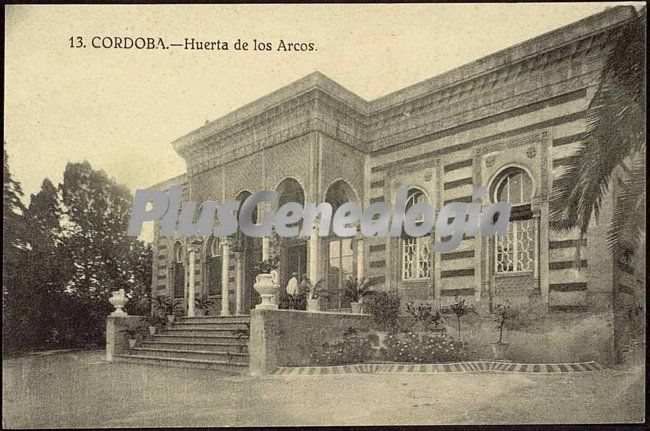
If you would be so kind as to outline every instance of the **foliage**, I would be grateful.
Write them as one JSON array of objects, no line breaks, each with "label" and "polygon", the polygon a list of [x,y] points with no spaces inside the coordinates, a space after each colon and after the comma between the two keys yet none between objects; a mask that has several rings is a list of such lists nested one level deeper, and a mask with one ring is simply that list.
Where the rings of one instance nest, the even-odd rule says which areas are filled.
[{"label": "foliage", "polygon": [[425,334],[418,334],[411,332],[405,333],[395,333],[387,335],[386,344],[386,348],[383,354],[387,360],[401,362],[430,363],[440,363],[465,361],[475,359],[477,353],[472,351],[465,342],[456,341],[449,336],[442,334],[431,335]]},{"label": "foliage", "polygon": [[298,292],[294,295],[285,292],[281,294],[278,306],[281,309],[306,310],[307,306],[307,298],[309,297],[312,286],[307,276],[303,274],[301,277],[301,282],[298,287]]},{"label": "foliage", "polygon": [[330,294],[324,281],[320,280],[311,286],[310,293],[310,299],[327,298],[331,295]]},{"label": "foliage", "polygon": [[173,315],[177,316],[182,315],[183,311],[182,304],[180,300],[174,299],[166,295],[159,295],[154,298],[154,311],[156,311],[163,316]]},{"label": "foliage", "polygon": [[[550,224],[556,231],[568,231],[577,228],[582,239],[592,219],[598,220],[604,198],[610,189],[610,183],[616,172],[627,172],[621,183],[608,236],[610,248],[614,251],[621,246],[636,250],[645,238],[645,202],[646,196],[645,166],[646,138],[645,134],[646,116],[645,61],[646,44],[645,40],[646,6],[624,25],[608,53],[595,94],[587,110],[587,127],[582,145],[574,158],[575,162],[568,166],[561,178],[555,182],[550,204]],[[576,257],[579,261],[579,248]]]},{"label": "foliage", "polygon": [[271,257],[271,258],[255,263],[253,269],[253,274],[267,274],[274,270],[278,270],[279,259],[276,257]]},{"label": "foliage", "polygon": [[215,301],[210,298],[206,293],[205,295],[197,296],[195,299],[195,307],[201,309],[205,310],[206,315],[208,315],[211,310],[211,306],[212,308],[215,304]]},{"label": "foliage", "polygon": [[154,327],[158,329],[163,328],[166,326],[167,320],[166,318],[157,314],[154,314],[150,316],[147,316],[146,321],[148,325]]},{"label": "foliage", "polygon": [[143,328],[127,328],[120,331],[120,332],[125,334],[125,338],[130,339],[137,339],[139,335],[141,338],[143,334]]},{"label": "foliage", "polygon": [[363,337],[355,330],[347,329],[344,333],[342,340],[331,343],[324,343],[313,350],[310,356],[311,363],[315,365],[340,365],[364,362],[370,358],[372,353],[372,343],[367,337]]},{"label": "foliage", "polygon": [[451,313],[455,315],[457,319],[458,339],[461,340],[461,318],[466,315],[470,313],[476,313],[473,306],[466,303],[466,300],[460,298],[456,295],[454,303],[447,307],[443,308],[443,313],[446,312]]},{"label": "foliage", "polygon": [[384,330],[395,330],[398,325],[398,319],[400,307],[400,297],[396,294],[392,292],[374,292],[365,298],[364,303],[365,309],[372,315],[374,323]]},{"label": "foliage", "polygon": [[496,304],[494,307],[494,313],[493,318],[496,324],[496,329],[499,329],[499,339],[498,343],[502,343],[503,335],[503,330],[506,323],[516,318],[517,313],[512,309],[508,301],[503,302],[505,303]]},{"label": "foliage", "polygon": [[43,182],[40,191],[31,197],[29,207],[24,207],[20,201],[22,192],[18,183],[13,181],[9,172],[5,153],[4,191],[3,312],[3,351],[39,347],[62,348],[104,344],[105,317],[114,310],[108,301],[112,291],[124,288],[129,301],[125,307],[128,314],[148,314],[150,294],[152,247],[125,235],[133,196],[124,187],[117,184],[103,172],[93,170],[88,163],[69,163],[65,170],[63,183],[56,186],[46,178]]},{"label": "foliage", "polygon": [[344,297],[351,302],[359,302],[365,297],[372,293],[371,286],[372,288],[372,283],[370,283],[368,279],[363,278],[359,279],[352,279],[352,276],[347,278],[344,293]]},{"label": "foliage", "polygon": [[414,322],[421,324],[424,330],[426,330],[440,327],[442,320],[442,316],[438,310],[435,310],[433,305],[429,303],[406,303],[406,312],[411,316]]}]

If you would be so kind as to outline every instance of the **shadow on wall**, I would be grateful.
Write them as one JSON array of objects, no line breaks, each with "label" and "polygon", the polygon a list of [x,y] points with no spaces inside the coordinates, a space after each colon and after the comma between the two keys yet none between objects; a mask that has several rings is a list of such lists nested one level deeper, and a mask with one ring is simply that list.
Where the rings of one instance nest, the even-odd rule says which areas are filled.
[{"label": "shadow on wall", "polygon": [[[613,321],[611,313],[595,313],[562,311],[536,315],[527,315],[516,319],[504,333],[504,342],[509,343],[508,360],[527,363],[551,363],[596,361],[606,366],[614,364],[613,329]],[[489,344],[498,341],[498,332],[490,315],[481,316],[471,315],[463,318],[461,325],[461,339],[468,342],[477,352],[481,358],[492,358]],[[446,317],[447,330],[450,335],[457,337],[458,333],[453,317]]]}]

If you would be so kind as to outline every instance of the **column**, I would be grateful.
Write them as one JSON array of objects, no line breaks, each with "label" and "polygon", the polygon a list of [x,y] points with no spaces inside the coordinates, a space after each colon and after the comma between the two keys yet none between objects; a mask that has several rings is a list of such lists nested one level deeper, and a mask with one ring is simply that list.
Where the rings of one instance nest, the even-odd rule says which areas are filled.
[{"label": "column", "polygon": [[263,237],[262,240],[262,260],[268,260],[270,256],[270,239],[267,237]]},{"label": "column", "polygon": [[365,273],[364,250],[364,246],[363,237],[360,231],[358,231],[356,236],[357,250],[357,279],[361,279],[365,277]]},{"label": "column", "polygon": [[221,315],[226,316],[230,315],[229,304],[229,280],[230,248],[230,238],[227,237],[222,239],[222,280],[221,303]]},{"label": "column", "polygon": [[534,235],[534,260],[535,258],[534,265],[534,278],[536,286],[539,288],[539,275],[540,259],[539,246],[540,238],[539,240],[540,230],[540,219],[539,214],[533,214],[533,224],[535,232]]},{"label": "column", "polygon": [[187,317],[195,317],[195,267],[196,251],[195,247],[192,243],[189,248],[189,281],[187,301]]},{"label": "column", "polygon": [[235,291],[236,295],[235,304],[235,311],[236,315],[240,315],[242,310],[243,283],[242,264],[242,252],[240,252],[236,260],[235,275]]},{"label": "column", "polygon": [[320,277],[319,270],[319,238],[318,234],[319,230],[317,224],[315,224],[312,230],[311,236],[309,237],[308,244],[309,262],[308,270],[308,274],[310,281],[314,284],[319,281]]}]

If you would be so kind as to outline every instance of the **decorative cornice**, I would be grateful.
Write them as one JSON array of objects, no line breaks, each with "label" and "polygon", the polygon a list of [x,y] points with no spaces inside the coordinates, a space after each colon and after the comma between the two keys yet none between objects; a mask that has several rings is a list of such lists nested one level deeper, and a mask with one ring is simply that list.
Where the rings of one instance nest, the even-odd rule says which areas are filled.
[{"label": "decorative cornice", "polygon": [[[309,75],[198,129],[173,142],[174,148],[186,160],[192,171],[239,157],[275,144],[280,139],[288,139],[312,131],[321,131],[362,152],[369,152],[390,147],[428,133],[454,127],[578,88],[594,84],[602,51],[609,43],[612,35],[622,23],[634,14],[633,7],[616,7],[493,54],[463,66],[370,102],[365,100],[318,72]],[[304,130],[306,124],[312,129]]]}]

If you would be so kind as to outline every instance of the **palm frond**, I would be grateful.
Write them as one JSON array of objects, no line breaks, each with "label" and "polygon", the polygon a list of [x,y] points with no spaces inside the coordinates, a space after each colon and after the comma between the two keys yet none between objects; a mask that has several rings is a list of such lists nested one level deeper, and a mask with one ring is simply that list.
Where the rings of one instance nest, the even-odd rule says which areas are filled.
[{"label": "palm frond", "polygon": [[568,167],[563,175],[556,183],[550,199],[550,226],[557,231],[567,231],[577,227],[582,235],[586,232],[590,221],[598,218],[604,198],[608,191],[613,171],[627,157],[645,147],[645,7],[638,16],[631,20],[623,27],[606,60],[599,85],[587,111],[587,125],[584,142],[576,153],[576,163]]},{"label": "palm frond", "polygon": [[622,182],[621,189],[617,197],[608,236],[608,244],[611,250],[627,249],[636,250],[645,234],[646,210],[646,152],[643,148],[631,160],[628,178]]}]

